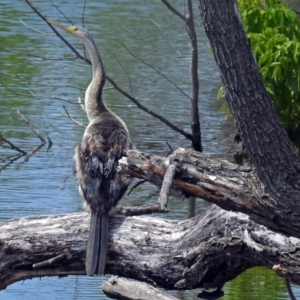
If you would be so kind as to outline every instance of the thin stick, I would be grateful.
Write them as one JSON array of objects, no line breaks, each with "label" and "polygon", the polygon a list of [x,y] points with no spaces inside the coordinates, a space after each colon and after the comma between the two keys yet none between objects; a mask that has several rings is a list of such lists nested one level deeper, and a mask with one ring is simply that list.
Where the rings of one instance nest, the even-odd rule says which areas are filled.
[{"label": "thin stick", "polygon": [[111,83],[113,87],[119,91],[122,94],[137,105],[137,107],[141,109],[152,116],[158,119],[163,123],[175,131],[181,134],[187,138],[187,139],[192,140],[192,135],[189,133],[183,130],[174,124],[172,123],[161,115],[153,111],[147,107],[143,105],[134,97],[118,86],[116,82],[111,78],[107,75],[107,80]]},{"label": "thin stick", "polygon": [[28,52],[25,52],[13,51],[0,46],[0,50],[1,49],[9,53],[25,56],[33,57],[38,58],[44,60],[64,61],[69,60],[73,60],[79,58],[76,56],[69,57],[55,58],[51,58],[38,55],[33,54]]},{"label": "thin stick", "polygon": [[51,0],[53,6],[66,20],[73,25],[72,21],[65,15],[66,14],[62,12],[57,5],[54,4],[53,0]]},{"label": "thin stick", "polygon": [[176,15],[182,19],[184,21],[186,21],[186,19],[184,15],[176,9],[166,0],[161,0],[164,5],[171,11]]},{"label": "thin stick", "polygon": [[168,198],[172,184],[174,176],[176,172],[177,163],[173,162],[168,166],[168,167],[165,174],[160,192],[158,199],[158,203],[160,204],[160,207],[162,210],[167,208],[168,200]]},{"label": "thin stick", "polygon": [[170,210],[166,209],[161,209],[160,205],[158,204],[153,204],[155,205],[136,206],[120,206],[116,208],[113,212],[115,215],[115,213],[127,216],[135,216],[147,214],[158,213],[166,213]]},{"label": "thin stick", "polygon": [[44,35],[54,35],[49,33],[43,32],[32,27],[27,24],[21,19],[19,17],[19,21],[25,26],[33,31],[40,33]]},{"label": "thin stick", "polygon": [[0,141],[3,141],[10,145],[10,148],[17,151],[23,155],[25,155],[28,153],[22,150],[18,147],[13,144],[8,140],[3,137],[1,133],[0,134]]},{"label": "thin stick", "polygon": [[30,81],[21,76],[17,74],[13,74],[2,71],[0,71],[0,73],[6,76],[7,76],[21,80],[23,82],[27,83],[28,85],[39,86],[56,87],[61,88],[59,87],[66,88],[72,88],[84,91],[85,89],[78,86],[71,85],[65,84],[64,85],[58,84],[48,84]]},{"label": "thin stick", "polygon": [[123,46],[128,52],[128,53],[136,59],[138,60],[152,69],[156,72],[161,76],[164,78],[173,85],[186,97],[191,100],[190,96],[187,95],[176,83],[171,80],[165,75],[153,66],[137,56],[123,43],[120,41],[116,39],[115,40]]},{"label": "thin stick", "polygon": [[63,253],[58,255],[57,256],[41,262],[33,264],[32,267],[34,269],[38,269],[46,267],[51,266],[54,264],[63,260],[67,257],[67,253]]},{"label": "thin stick", "polygon": [[[3,85],[4,88],[10,91],[15,94],[22,96],[30,97],[41,98],[45,98],[45,95],[34,94],[31,90],[29,94],[18,92],[8,87]],[[67,102],[73,104],[77,104],[77,102],[64,99],[59,97],[55,97],[47,96],[48,99],[50,99],[62,101]]]},{"label": "thin stick", "polygon": [[18,113],[21,118],[23,122],[24,121],[37,137],[42,141],[42,145],[45,145],[46,143],[45,139],[42,137],[38,130],[33,127],[28,119],[21,113],[20,109],[17,109],[17,115]]},{"label": "thin stick", "polygon": [[84,128],[86,128],[86,126],[81,123],[73,118],[73,116],[72,118],[64,105],[63,107],[65,111],[64,113],[62,110],[59,110],[60,113],[72,121],[76,124]]},{"label": "thin stick", "polygon": [[144,180],[140,180],[135,184],[133,185],[127,193],[127,196],[130,195],[131,192],[140,185],[148,181]]},{"label": "thin stick", "polygon": [[0,168],[0,172],[1,171],[5,169],[15,161],[24,156],[26,154],[19,153],[19,154],[5,158],[5,160],[2,160],[0,161],[3,162],[6,160],[9,160],[5,165]]},{"label": "thin stick", "polygon": [[107,50],[105,51],[107,51],[112,54],[117,61],[120,66],[124,71],[126,73],[129,83],[130,89],[130,93],[133,94],[132,90],[133,92],[132,86],[131,79],[129,74],[125,67],[123,66],[115,54],[115,53],[109,50],[105,47],[103,48]]}]

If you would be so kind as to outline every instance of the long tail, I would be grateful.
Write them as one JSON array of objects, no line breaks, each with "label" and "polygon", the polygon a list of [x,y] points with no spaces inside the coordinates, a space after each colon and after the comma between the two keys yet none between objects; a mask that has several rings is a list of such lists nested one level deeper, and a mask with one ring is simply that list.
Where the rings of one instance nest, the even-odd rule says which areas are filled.
[{"label": "long tail", "polygon": [[91,214],[90,227],[88,242],[86,252],[86,261],[85,266],[87,275],[93,276],[94,275],[104,275],[105,266],[106,262],[106,258],[108,243],[108,215],[104,214],[96,214],[92,212]]}]

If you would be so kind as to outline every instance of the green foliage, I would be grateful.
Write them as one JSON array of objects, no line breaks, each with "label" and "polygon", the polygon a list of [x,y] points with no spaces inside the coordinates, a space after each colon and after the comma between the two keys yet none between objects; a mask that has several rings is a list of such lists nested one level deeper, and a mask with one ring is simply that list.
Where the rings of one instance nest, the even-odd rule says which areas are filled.
[{"label": "green foliage", "polygon": [[[282,124],[287,131],[300,131],[300,68],[300,23],[295,12],[279,1],[273,0],[255,0],[251,1],[245,0],[238,0],[239,5],[245,29],[249,38],[251,41],[252,49],[262,74],[267,91],[274,102],[281,119]],[[220,99],[222,91],[219,91],[218,99]]]}]

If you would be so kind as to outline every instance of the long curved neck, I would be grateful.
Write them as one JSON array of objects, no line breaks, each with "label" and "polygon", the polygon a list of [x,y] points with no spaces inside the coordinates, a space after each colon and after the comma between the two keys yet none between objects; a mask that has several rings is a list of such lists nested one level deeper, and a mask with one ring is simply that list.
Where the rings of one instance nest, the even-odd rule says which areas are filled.
[{"label": "long curved neck", "polygon": [[85,93],[85,106],[87,115],[90,121],[101,114],[103,112],[108,110],[102,98],[102,93],[103,87],[105,83],[105,72],[103,64],[95,43],[91,36],[90,39],[82,41],[89,53],[91,59],[93,71],[93,77],[91,82]]}]

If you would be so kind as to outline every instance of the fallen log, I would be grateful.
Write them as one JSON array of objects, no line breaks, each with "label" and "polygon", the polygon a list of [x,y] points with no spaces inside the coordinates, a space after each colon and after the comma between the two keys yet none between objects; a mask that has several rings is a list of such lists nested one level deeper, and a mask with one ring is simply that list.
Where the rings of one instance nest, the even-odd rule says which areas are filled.
[{"label": "fallen log", "polygon": [[[204,214],[184,221],[170,220],[145,216],[139,216],[127,217],[119,215],[115,215],[110,218],[110,224],[108,258],[106,269],[107,273],[139,280],[169,289],[220,288],[228,281],[234,278],[247,269],[256,266],[265,266],[269,268],[280,265],[282,270],[293,282],[300,283],[300,239],[289,237],[268,230],[265,226],[256,224],[245,214],[225,211],[213,205]],[[24,217],[20,219],[13,219],[0,224],[0,290],[15,282],[35,277],[50,276],[81,275],[85,274],[84,264],[89,218],[88,212],[64,215]]]}]

